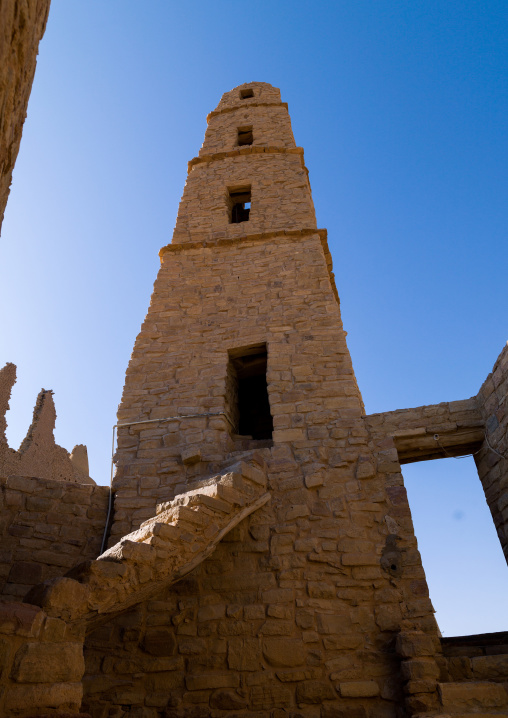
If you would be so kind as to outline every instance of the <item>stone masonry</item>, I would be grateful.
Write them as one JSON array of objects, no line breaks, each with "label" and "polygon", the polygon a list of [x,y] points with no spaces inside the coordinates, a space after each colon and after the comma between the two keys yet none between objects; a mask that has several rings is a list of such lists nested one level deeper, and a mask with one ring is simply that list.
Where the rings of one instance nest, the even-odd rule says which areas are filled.
[{"label": "stone masonry", "polygon": [[[108,491],[88,478],[86,447],[76,446],[71,454],[53,442],[54,408],[51,392],[41,391],[27,437],[17,452],[6,445],[4,416],[15,377],[13,364],[0,371],[0,466],[3,598],[0,602],[0,715],[16,717],[169,718],[370,718],[508,716],[508,639],[505,633],[442,639],[433,614],[401,471],[401,463],[473,453],[503,549],[508,552],[507,346],[477,396],[469,399],[366,416],[348,352],[325,230],[318,229],[302,149],[295,144],[287,107],[273,86],[253,81],[226,93],[211,114],[200,155],[191,161],[172,242],[160,251],[161,264],[147,316],[134,345],[118,415],[118,437],[111,512]],[[108,548],[99,556],[104,534]]]},{"label": "stone masonry", "polygon": [[10,190],[13,169],[19,150],[23,126],[26,116],[28,103],[34,76],[39,43],[44,34],[49,11],[50,0],[1,0],[0,6],[0,228],[1,229],[6,204]]}]

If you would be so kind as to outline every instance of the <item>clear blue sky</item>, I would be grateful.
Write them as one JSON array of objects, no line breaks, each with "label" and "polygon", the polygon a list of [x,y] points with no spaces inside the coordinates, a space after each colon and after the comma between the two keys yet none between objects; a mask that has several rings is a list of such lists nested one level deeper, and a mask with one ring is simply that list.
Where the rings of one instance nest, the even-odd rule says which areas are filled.
[{"label": "clear blue sky", "polygon": [[[8,418],[10,443],[16,449],[26,432],[39,388],[55,390],[58,442],[70,450],[76,442],[88,444],[92,476],[100,483],[108,483],[111,431],[132,346],[144,316],[158,266],[158,249],[170,241],[189,159],[196,155],[204,137],[206,114],[216,106],[223,92],[252,79],[279,86],[291,112],[296,143],[304,147],[319,224],[328,228],[344,322],[357,376],[368,413],[468,397],[476,393],[508,338],[507,314],[508,7],[505,1],[431,0],[257,1],[248,5],[224,0],[177,2],[118,0],[103,2],[53,0],[43,42],[3,230],[0,270],[1,360],[18,364],[18,378]],[[471,460],[449,460],[405,467],[414,519],[440,625],[446,634],[508,629],[502,606],[508,592],[507,572]],[[449,566],[459,574],[451,580]]]}]

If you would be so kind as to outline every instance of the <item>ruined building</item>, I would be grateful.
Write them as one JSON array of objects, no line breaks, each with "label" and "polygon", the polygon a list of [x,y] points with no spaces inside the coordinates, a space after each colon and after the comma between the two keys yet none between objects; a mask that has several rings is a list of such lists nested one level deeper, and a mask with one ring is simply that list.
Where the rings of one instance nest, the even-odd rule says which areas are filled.
[{"label": "ruined building", "polygon": [[[226,93],[210,116],[203,146],[191,163],[171,245],[160,250],[161,264],[150,307],[133,350],[118,415],[118,445],[111,511],[106,489],[78,481],[85,465],[65,455],[68,474],[39,477],[20,468],[3,479],[5,549],[0,629],[4,663],[0,686],[0,712],[7,716],[78,715],[80,710],[96,718],[225,718],[401,718],[405,716],[508,716],[508,633],[442,640],[434,617],[401,472],[401,463],[473,453],[503,549],[508,556],[508,351],[506,347],[477,395],[465,400],[366,416],[346,343],[325,229],[318,229],[302,149],[295,144],[287,107],[271,84],[253,82]],[[108,547],[97,557],[105,526]]]}]

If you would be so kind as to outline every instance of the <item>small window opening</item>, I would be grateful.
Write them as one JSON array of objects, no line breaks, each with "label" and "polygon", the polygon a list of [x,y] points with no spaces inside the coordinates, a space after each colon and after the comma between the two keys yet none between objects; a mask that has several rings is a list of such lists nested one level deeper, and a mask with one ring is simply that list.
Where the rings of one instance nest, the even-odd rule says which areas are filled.
[{"label": "small window opening", "polygon": [[252,126],[247,126],[243,127],[238,127],[238,135],[237,144],[240,146],[248,145],[252,145],[253,141],[253,130]]},{"label": "small window opening", "polygon": [[270,411],[266,373],[267,369],[267,344],[263,344],[230,351],[227,374],[226,405],[226,412],[235,430],[239,435],[257,440],[271,440],[273,431],[273,421]]},{"label": "small window opening", "polygon": [[252,98],[254,95],[252,88],[245,88],[247,89],[240,90],[240,97],[241,99],[245,99]]},{"label": "small window opening", "polygon": [[230,218],[230,223],[240,223],[249,220],[251,205],[251,188],[249,187],[238,188],[229,190]]}]

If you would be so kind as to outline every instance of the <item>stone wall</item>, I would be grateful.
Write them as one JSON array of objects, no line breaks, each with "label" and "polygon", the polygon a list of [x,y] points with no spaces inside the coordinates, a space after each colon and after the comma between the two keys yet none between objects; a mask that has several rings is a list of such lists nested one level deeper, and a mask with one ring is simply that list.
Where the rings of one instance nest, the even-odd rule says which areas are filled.
[{"label": "stone wall", "polygon": [[52,391],[42,389],[37,398],[34,409],[32,422],[18,451],[9,447],[5,432],[7,427],[6,416],[13,385],[16,381],[16,366],[8,362],[0,371],[0,476],[16,475],[95,485],[95,481],[88,476],[88,460],[86,446],[80,444],[74,447],[72,453],[56,444],[54,437],[56,414]]},{"label": "stone wall", "polygon": [[57,715],[78,717],[83,691],[81,680],[84,670],[82,629],[71,629],[63,620],[47,616],[39,607],[21,603],[0,603],[0,716],[16,718]]},{"label": "stone wall", "polygon": [[17,157],[35,71],[39,43],[44,34],[51,0],[3,0],[0,4],[0,180],[0,230],[2,224],[6,203],[8,198],[14,165]]},{"label": "stone wall", "polygon": [[474,457],[478,471],[504,553],[505,557],[508,563],[508,404],[508,346],[503,349],[492,371],[480,389],[477,399],[482,412],[485,424],[485,441],[480,452]]},{"label": "stone wall", "polygon": [[66,573],[70,568],[83,561],[96,558],[100,552],[102,537],[105,528],[109,493],[108,487],[90,485],[68,484],[54,480],[11,476],[7,478],[0,478],[1,543],[0,556],[0,594],[12,600],[21,600],[32,586],[46,580]]}]

